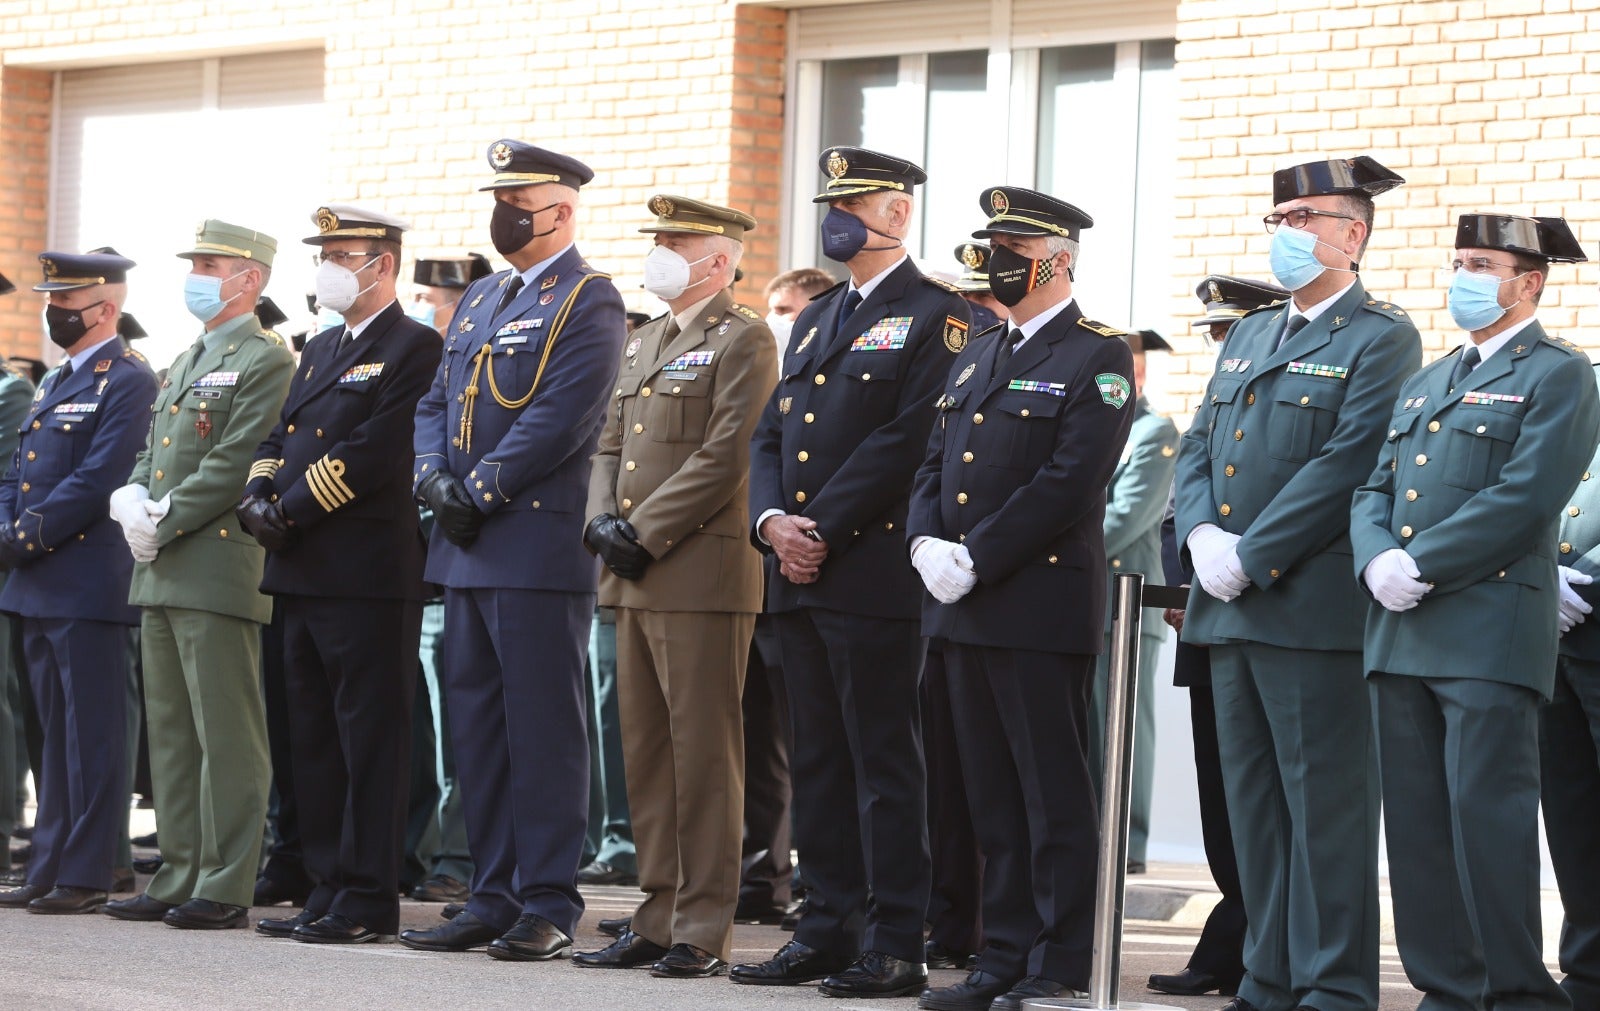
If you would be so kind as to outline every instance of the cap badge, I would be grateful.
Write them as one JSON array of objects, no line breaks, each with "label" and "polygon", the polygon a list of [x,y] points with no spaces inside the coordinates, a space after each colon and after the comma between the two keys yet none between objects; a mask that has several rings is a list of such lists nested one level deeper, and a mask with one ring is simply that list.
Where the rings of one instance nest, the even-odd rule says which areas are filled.
[{"label": "cap badge", "polygon": [[978,250],[971,244],[967,244],[963,246],[961,254],[961,261],[969,270],[977,270],[982,264],[982,258]]},{"label": "cap badge", "polygon": [[849,169],[849,162],[836,150],[831,152],[826,162],[826,171],[832,179],[840,179]]},{"label": "cap badge", "polygon": [[57,276],[59,272],[59,268],[53,260],[48,258],[41,258],[43,268],[43,272],[46,277],[53,277]]},{"label": "cap badge", "polygon": [[676,208],[673,201],[662,195],[656,195],[649,201],[649,211],[660,218],[670,218],[675,214]]},{"label": "cap badge", "polygon": [[204,238],[206,230],[205,224],[203,222],[195,228],[195,237],[197,241]]},{"label": "cap badge", "polygon": [[1211,301],[1219,303],[1223,301],[1223,297],[1219,285],[1214,281],[1208,282],[1208,287]]},{"label": "cap badge", "polygon": [[990,202],[993,213],[997,215],[1006,213],[1009,208],[1009,202],[1003,191],[996,189],[990,194]]},{"label": "cap badge", "polygon": [[327,207],[321,207],[316,214],[316,223],[321,234],[327,234],[339,228],[340,222],[338,216]]},{"label": "cap badge", "polygon": [[509,145],[502,141],[493,145],[490,152],[490,160],[492,167],[498,170],[507,168],[510,164],[512,159],[512,151]]}]

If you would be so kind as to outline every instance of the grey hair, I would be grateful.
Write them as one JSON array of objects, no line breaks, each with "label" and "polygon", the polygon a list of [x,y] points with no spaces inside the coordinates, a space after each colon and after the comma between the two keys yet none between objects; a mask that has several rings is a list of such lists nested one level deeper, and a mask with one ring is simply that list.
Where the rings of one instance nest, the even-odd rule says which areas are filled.
[{"label": "grey hair", "polygon": [[1065,236],[1055,235],[1046,236],[1046,249],[1049,257],[1052,258],[1065,251],[1070,255],[1069,268],[1069,280],[1074,274],[1079,261],[1079,241]]}]

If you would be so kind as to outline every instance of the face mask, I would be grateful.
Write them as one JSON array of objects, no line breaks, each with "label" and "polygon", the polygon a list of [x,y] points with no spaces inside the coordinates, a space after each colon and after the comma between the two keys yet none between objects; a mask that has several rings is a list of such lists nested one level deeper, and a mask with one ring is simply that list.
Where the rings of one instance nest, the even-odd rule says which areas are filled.
[{"label": "face mask", "polygon": [[43,313],[47,332],[52,342],[64,350],[76,344],[87,332],[90,326],[84,318],[85,313],[105,303],[103,300],[79,309],[70,309],[54,305],[47,305]]},{"label": "face mask", "polygon": [[554,203],[538,210],[528,211],[503,200],[496,202],[490,225],[491,242],[500,254],[509,255],[523,248],[537,238],[552,234],[555,230],[555,226],[543,232],[533,232],[533,217],[559,205]]},{"label": "face mask", "polygon": [[[855,215],[836,207],[830,207],[821,225],[821,247],[824,255],[838,262],[847,262],[861,251],[875,251],[896,248],[902,244],[900,240],[871,228]],[[866,247],[869,233],[879,235],[892,241],[890,246]]]},{"label": "face mask", "polygon": [[1352,273],[1356,271],[1342,268],[1330,268],[1316,258],[1315,247],[1323,243],[1311,232],[1286,226],[1281,226],[1273,233],[1269,256],[1269,268],[1280,284],[1292,291],[1298,291],[1311,283],[1328,270]]},{"label": "face mask", "polygon": [[318,303],[323,307],[342,313],[350,309],[359,297],[377,284],[376,280],[365,287],[361,287],[357,274],[381,260],[381,256],[371,258],[357,271],[352,271],[330,260],[322,262],[315,275],[314,284]]},{"label": "face mask", "polygon": [[239,297],[239,293],[227,299],[223,299],[220,294],[221,288],[224,283],[241,275],[246,271],[240,271],[225,279],[207,275],[189,274],[186,279],[184,289],[185,302],[189,312],[203,323],[209,322],[222,312],[228,303]]},{"label": "face mask", "polygon": [[345,322],[341,314],[327,307],[319,309],[316,320],[316,333],[332,328],[344,328]]},{"label": "face mask", "polygon": [[776,339],[780,354],[787,348],[792,334],[793,320],[775,313],[769,313],[765,318],[766,323]]},{"label": "face mask", "polygon": [[405,312],[408,317],[429,327],[435,327],[436,306],[422,301],[415,301],[406,306]]},{"label": "face mask", "polygon": [[1053,258],[1038,260],[1031,259],[998,244],[992,251],[990,262],[990,289],[995,298],[1008,307],[1016,306],[1027,294],[1054,278]]},{"label": "face mask", "polygon": [[644,268],[646,290],[664,300],[676,299],[689,289],[704,283],[709,277],[690,283],[691,268],[717,255],[712,253],[693,262],[688,261],[680,254],[665,246],[655,246],[645,259]]},{"label": "face mask", "polygon": [[1501,306],[1498,301],[1499,287],[1508,280],[1515,280],[1525,275],[1519,274],[1512,278],[1503,280],[1490,274],[1475,274],[1462,270],[1457,270],[1447,293],[1447,306],[1454,321],[1464,330],[1475,331],[1490,327],[1522,300],[1507,306]]}]

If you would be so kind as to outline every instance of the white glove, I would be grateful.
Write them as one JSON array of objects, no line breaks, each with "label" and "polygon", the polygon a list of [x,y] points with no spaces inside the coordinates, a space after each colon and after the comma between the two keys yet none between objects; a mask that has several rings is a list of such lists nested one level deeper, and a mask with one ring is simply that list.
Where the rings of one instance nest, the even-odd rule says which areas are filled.
[{"label": "white glove", "polygon": [[[950,541],[930,537],[918,541],[912,553],[912,561],[930,594],[944,604],[953,604],[976,586],[977,577],[970,569],[971,559],[964,546]],[[958,559],[957,552],[965,560],[966,568]]]},{"label": "white glove", "polygon": [[148,562],[155,558],[159,547],[155,521],[151,518],[149,494],[145,486],[129,485],[116,490],[110,498],[110,514],[120,525],[133,557],[138,561]]},{"label": "white glove", "polygon": [[1593,581],[1593,577],[1566,566],[1560,566],[1558,570],[1561,580],[1560,591],[1559,618],[1560,632],[1564,634],[1577,624],[1582,623],[1587,615],[1591,613],[1592,607],[1572,587],[1590,585]]},{"label": "white glove", "polygon": [[1236,548],[1240,535],[1230,533],[1213,524],[1202,524],[1191,532],[1186,542],[1195,566],[1196,578],[1207,593],[1224,602],[1229,602],[1238,597],[1251,582],[1243,570]]},{"label": "white glove", "polygon": [[145,500],[142,504],[152,523],[158,524],[170,511],[170,491],[160,501]]},{"label": "white glove", "polygon": [[1373,596],[1382,606],[1391,611],[1401,612],[1414,608],[1431,589],[1430,584],[1419,580],[1420,573],[1414,561],[1404,549],[1392,548],[1382,552],[1370,561],[1363,572],[1363,579]]},{"label": "white glove", "polygon": [[132,522],[145,519],[146,514],[140,504],[149,499],[149,491],[142,485],[128,485],[118,489],[111,494],[109,501],[109,512],[112,518],[125,528]]}]

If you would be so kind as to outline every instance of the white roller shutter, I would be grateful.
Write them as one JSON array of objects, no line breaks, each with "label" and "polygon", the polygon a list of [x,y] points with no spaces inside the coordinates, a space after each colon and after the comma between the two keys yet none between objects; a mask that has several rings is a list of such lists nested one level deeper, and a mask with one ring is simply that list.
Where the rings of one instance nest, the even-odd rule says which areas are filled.
[{"label": "white roller shutter", "polygon": [[1109,4],[1096,0],[1011,0],[1012,47],[1018,49],[1170,38],[1176,37],[1177,0],[1121,0]]},{"label": "white roller shutter", "polygon": [[895,0],[886,2],[804,8],[796,12],[789,42],[791,56],[798,59],[829,59],[870,54],[931,52],[988,48],[991,36],[991,11],[988,4],[959,3],[948,0]]}]

